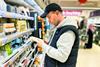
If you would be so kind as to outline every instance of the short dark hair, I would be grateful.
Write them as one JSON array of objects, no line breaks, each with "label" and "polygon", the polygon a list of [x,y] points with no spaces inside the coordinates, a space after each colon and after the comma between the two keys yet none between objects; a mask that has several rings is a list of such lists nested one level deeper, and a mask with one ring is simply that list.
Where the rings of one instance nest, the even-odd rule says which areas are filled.
[{"label": "short dark hair", "polygon": [[48,5],[47,5],[44,12],[41,16],[43,18],[45,18],[49,12],[58,10],[58,11],[62,12],[62,11],[61,7],[57,4],[56,3],[52,3]]}]

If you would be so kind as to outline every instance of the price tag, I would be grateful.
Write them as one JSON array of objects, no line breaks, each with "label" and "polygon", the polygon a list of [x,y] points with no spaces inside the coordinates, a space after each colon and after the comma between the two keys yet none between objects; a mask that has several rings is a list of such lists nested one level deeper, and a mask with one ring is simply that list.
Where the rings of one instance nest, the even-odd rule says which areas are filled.
[{"label": "price tag", "polygon": [[2,10],[2,15],[1,13],[2,17],[6,17],[6,12],[3,12]]},{"label": "price tag", "polygon": [[5,37],[2,39],[2,43],[3,45],[7,43],[8,39],[9,38]]},{"label": "price tag", "polygon": [[6,17],[8,18],[12,18],[11,13],[7,12],[6,13]]}]

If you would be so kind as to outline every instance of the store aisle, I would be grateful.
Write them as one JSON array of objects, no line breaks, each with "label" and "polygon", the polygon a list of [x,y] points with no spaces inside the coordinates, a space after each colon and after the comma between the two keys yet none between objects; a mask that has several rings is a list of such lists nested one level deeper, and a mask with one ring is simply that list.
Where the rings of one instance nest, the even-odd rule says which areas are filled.
[{"label": "store aisle", "polygon": [[80,48],[79,51],[78,59],[77,66],[75,67],[100,67],[100,47],[96,45],[95,46],[94,44],[92,49],[86,49]]}]

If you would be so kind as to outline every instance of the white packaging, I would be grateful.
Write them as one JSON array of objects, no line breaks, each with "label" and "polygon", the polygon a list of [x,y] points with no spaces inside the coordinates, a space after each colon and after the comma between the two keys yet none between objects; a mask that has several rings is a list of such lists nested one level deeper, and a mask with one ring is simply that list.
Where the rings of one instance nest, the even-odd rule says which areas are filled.
[{"label": "white packaging", "polygon": [[25,8],[25,14],[26,16],[30,16],[30,13],[29,8]]},{"label": "white packaging", "polygon": [[4,0],[0,0],[0,10],[3,11],[7,11],[6,5],[7,6]]},{"label": "white packaging", "polygon": [[23,6],[19,6],[17,9],[17,13],[22,14],[20,15],[25,15],[26,13],[25,12],[25,8]]}]

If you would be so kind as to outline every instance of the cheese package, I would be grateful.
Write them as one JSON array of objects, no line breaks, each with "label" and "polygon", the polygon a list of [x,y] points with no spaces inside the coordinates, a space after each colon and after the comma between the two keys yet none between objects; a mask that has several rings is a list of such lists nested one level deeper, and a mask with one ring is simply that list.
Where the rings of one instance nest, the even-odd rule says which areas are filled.
[{"label": "cheese package", "polygon": [[2,25],[4,26],[2,27],[7,28],[13,28],[14,27],[14,23],[6,23]]},{"label": "cheese package", "polygon": [[17,22],[17,26],[15,27],[17,27],[17,31],[20,32],[26,31],[27,30],[27,26],[26,21],[22,20],[18,20]]},{"label": "cheese package", "polygon": [[3,25],[3,29],[6,35],[13,33],[17,30],[16,29],[14,25],[14,23],[4,23]]}]

